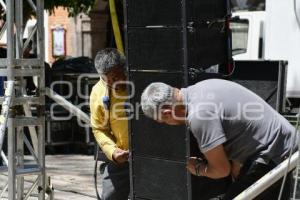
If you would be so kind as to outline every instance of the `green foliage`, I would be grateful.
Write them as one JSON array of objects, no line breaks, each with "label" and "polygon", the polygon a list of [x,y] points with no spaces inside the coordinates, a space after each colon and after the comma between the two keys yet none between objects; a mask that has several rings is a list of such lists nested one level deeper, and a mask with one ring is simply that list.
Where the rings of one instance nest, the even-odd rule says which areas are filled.
[{"label": "green foliage", "polygon": [[69,13],[70,16],[73,16],[77,14],[82,12],[87,13],[92,9],[95,4],[95,2],[98,0],[45,0],[45,9],[52,13],[56,7],[61,6],[67,9]]},{"label": "green foliage", "polygon": [[[70,16],[74,16],[82,12],[87,13],[93,8],[97,0],[44,0],[45,9],[52,13],[56,7],[62,6],[68,10]],[[23,0],[24,10],[24,18],[26,19],[30,18],[30,16],[35,14],[27,2],[27,0]],[[4,11],[1,5],[0,7],[0,21],[4,16]],[[36,0],[32,0],[35,4],[36,4]],[[8,0],[4,0],[5,3]]]}]

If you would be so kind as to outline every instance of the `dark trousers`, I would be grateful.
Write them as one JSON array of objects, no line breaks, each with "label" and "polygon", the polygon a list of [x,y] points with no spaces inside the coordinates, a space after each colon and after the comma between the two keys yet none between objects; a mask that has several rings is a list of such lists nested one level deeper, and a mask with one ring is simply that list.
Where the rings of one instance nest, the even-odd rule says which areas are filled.
[{"label": "dark trousers", "polygon": [[110,162],[104,162],[100,167],[100,172],[102,176],[102,192],[101,199],[104,200],[128,200],[129,193],[130,189],[129,170],[129,164],[127,163],[119,166],[114,163]]},{"label": "dark trousers", "polygon": [[[236,180],[229,188],[223,200],[231,200],[247,188],[254,183],[271,170],[276,166],[275,164],[271,163],[267,165],[265,164],[259,163],[255,161],[249,161],[245,163],[241,169],[240,174]],[[278,198],[282,182],[283,179],[281,179],[275,183],[254,199],[257,200],[277,200]],[[290,197],[290,192],[292,181],[292,172],[290,172],[287,176],[281,200],[288,200]]]}]

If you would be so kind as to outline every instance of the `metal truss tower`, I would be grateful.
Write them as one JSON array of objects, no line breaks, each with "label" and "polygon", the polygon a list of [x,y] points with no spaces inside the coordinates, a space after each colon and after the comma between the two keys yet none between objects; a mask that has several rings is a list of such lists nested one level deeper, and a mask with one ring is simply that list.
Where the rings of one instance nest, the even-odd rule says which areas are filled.
[{"label": "metal truss tower", "polygon": [[[0,119],[0,151],[3,164],[0,163],[0,175],[7,176],[7,183],[0,182],[0,199],[5,195],[11,200],[23,200],[37,198],[40,200],[45,199],[46,186],[45,181],[45,95],[44,50],[44,0],[0,0],[0,5],[4,11],[4,24],[0,32],[0,40],[6,33],[7,41],[7,53],[6,57],[0,59],[0,76],[6,77],[4,96],[0,97],[2,103],[2,107]],[[30,8],[37,21],[34,27],[28,35],[27,41],[23,41],[23,36],[25,27],[24,8],[25,3]],[[29,78],[37,77],[36,92],[34,95],[27,94],[25,87],[26,83],[24,77]],[[30,41],[35,41],[37,48],[37,56],[32,58],[28,58],[24,56],[24,52],[30,43]],[[25,129],[29,130],[30,135],[23,133]],[[7,139],[7,149],[2,147]]]}]

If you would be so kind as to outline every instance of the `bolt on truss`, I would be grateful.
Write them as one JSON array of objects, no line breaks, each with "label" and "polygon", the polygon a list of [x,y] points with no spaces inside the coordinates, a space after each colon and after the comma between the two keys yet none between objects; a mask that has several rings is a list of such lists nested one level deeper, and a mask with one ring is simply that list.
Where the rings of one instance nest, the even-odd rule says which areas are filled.
[{"label": "bolt on truss", "polygon": [[[0,200],[5,196],[10,200],[23,200],[35,198],[41,200],[46,198],[45,157],[45,92],[44,53],[44,4],[43,0],[0,0],[0,6],[2,8],[5,21],[0,29],[0,40],[5,34],[7,43],[6,46],[6,57],[0,59],[0,77],[6,77],[5,86],[6,89],[4,94],[0,99],[2,103],[2,108],[0,118]],[[29,34],[25,41],[23,37],[26,18],[24,20],[24,4],[28,4],[36,18],[36,24]],[[26,83],[25,77],[38,77],[35,95],[28,94],[25,87]],[[30,58],[24,53],[33,41],[37,47],[36,55]],[[30,139],[24,132],[25,129],[29,130]],[[3,183],[1,176],[7,179],[7,183]],[[7,147],[3,148],[6,141]],[[28,152],[26,156],[24,152]]]}]

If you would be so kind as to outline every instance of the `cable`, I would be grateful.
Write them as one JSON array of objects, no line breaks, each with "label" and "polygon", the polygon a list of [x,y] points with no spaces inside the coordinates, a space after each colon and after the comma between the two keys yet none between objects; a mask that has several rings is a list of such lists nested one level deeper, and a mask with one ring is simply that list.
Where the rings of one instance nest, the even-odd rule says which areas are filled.
[{"label": "cable", "polygon": [[228,74],[224,74],[223,77],[226,78],[232,76],[234,74],[236,67],[235,63],[232,59],[232,63],[233,67],[230,73]]},{"label": "cable", "polygon": [[[294,181],[293,199],[292,197],[292,199],[295,200],[297,186],[298,182],[298,178],[297,178],[299,174],[299,168],[300,160],[299,158],[297,164],[296,168],[296,172],[295,177],[296,177]],[[299,119],[300,117],[298,113],[297,124],[299,124]],[[298,152],[300,149],[300,142],[298,142]]]},{"label": "cable", "polygon": [[95,160],[94,176],[94,182],[95,188],[97,199],[97,200],[101,200],[98,190],[97,183],[97,173],[98,169],[97,171],[98,165],[97,166],[98,162],[98,154],[99,156],[98,147],[97,150]]},{"label": "cable", "polygon": [[[296,137],[298,130],[300,118],[300,109],[299,107],[298,117],[297,115],[297,120],[295,128],[295,132],[294,133],[292,141],[291,139],[292,146],[289,152],[288,163],[283,179],[281,186],[280,191],[278,198],[278,200],[281,200],[282,195],[286,179],[287,175],[289,172],[290,161],[292,156],[293,150],[294,145],[295,147],[296,141]],[[298,150],[299,152],[299,149]]]},{"label": "cable", "polygon": [[[281,199],[283,190],[285,183],[286,178],[288,173],[288,169],[289,167],[293,149],[291,148],[289,155],[288,165],[284,176],[280,191],[278,199],[279,200]],[[294,13],[295,15],[297,24],[300,29],[300,20],[297,13],[297,5],[296,0],[293,0]],[[299,109],[297,119],[295,130],[295,134],[294,134],[292,142],[293,142],[293,146],[292,147],[295,145],[294,141],[296,136],[299,125],[300,117],[300,107]],[[295,181],[293,197],[293,199],[295,199],[295,195],[297,183],[297,179],[296,177]],[[298,163],[296,169],[297,169],[296,174],[297,176],[298,174],[299,162],[299,158],[298,161]],[[298,141],[298,151],[300,151],[300,144]]]},{"label": "cable", "polygon": [[300,21],[299,17],[297,13],[297,4],[296,0],[293,0],[294,13],[296,18],[297,23],[300,30]]}]

